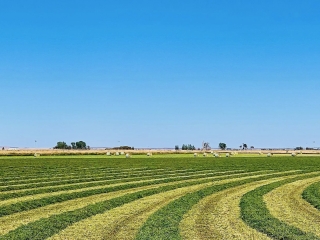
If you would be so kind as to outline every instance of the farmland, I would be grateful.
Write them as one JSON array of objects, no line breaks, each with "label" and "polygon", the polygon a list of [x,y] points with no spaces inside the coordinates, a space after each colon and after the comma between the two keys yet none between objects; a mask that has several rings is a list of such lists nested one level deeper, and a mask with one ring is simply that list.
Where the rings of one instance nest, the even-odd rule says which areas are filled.
[{"label": "farmland", "polygon": [[218,159],[209,154],[205,158],[200,154],[195,158],[191,152],[187,154],[161,154],[148,157],[144,155],[134,155],[129,158],[122,156],[91,155],[75,156],[43,156],[39,157],[23,156],[0,156],[0,239],[157,239],[320,239],[320,174],[320,156],[300,155],[293,157],[288,154],[275,155],[271,157],[256,154],[244,155],[237,155],[226,158],[223,153]]}]

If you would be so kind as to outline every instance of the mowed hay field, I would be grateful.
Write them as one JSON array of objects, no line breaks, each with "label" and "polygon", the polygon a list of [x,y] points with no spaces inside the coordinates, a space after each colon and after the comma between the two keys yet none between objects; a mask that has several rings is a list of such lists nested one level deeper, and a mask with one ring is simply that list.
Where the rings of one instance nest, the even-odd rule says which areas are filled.
[{"label": "mowed hay field", "polygon": [[209,154],[205,157],[199,154],[196,158],[191,154],[162,154],[148,157],[144,155],[135,155],[128,158],[124,156],[92,156],[0,157],[0,239],[150,239],[309,239],[320,239],[320,157],[300,155],[294,157],[286,155],[268,157],[264,155],[237,155],[226,158],[223,154],[218,159]]}]

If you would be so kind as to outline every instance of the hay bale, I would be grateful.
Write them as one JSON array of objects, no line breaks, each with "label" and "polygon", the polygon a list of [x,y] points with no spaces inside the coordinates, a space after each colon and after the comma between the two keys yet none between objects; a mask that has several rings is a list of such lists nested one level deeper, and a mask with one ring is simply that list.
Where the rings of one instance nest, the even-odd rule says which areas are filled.
[{"label": "hay bale", "polygon": [[207,155],[207,153],[203,153],[203,157],[206,157]]},{"label": "hay bale", "polygon": [[194,153],[194,157],[197,157],[198,156],[197,153]]},{"label": "hay bale", "polygon": [[115,155],[118,156],[119,156],[119,152],[116,152]]},{"label": "hay bale", "polygon": [[124,156],[126,156],[126,158],[130,158],[130,155],[128,153]]},{"label": "hay bale", "polygon": [[269,153],[268,152],[267,157],[271,157],[272,155],[273,154]]},{"label": "hay bale", "polygon": [[226,157],[230,157],[230,154],[228,153],[226,153]]},{"label": "hay bale", "polygon": [[111,153],[109,152],[106,153],[107,156],[111,156]]}]

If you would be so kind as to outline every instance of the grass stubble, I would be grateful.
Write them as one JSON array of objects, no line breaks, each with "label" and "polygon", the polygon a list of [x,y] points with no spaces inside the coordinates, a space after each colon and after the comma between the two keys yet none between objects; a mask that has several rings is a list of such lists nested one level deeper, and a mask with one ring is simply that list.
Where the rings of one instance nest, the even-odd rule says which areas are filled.
[{"label": "grass stubble", "polygon": [[268,193],[264,196],[264,200],[268,209],[273,216],[281,221],[294,226],[306,232],[311,232],[320,237],[320,211],[315,208],[309,203],[302,198],[302,194],[305,188],[314,183],[320,181],[320,177],[316,177],[314,178],[301,180],[291,183],[286,184]]}]

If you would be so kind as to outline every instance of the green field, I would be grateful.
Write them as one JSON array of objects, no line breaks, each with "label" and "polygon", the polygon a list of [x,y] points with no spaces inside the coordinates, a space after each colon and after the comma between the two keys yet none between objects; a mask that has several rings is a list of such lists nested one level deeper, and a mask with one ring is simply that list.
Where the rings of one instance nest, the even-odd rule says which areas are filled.
[{"label": "green field", "polygon": [[320,239],[320,157],[300,155],[295,157],[285,155],[268,157],[255,155],[238,155],[227,158],[223,155],[218,159],[209,154],[206,158],[201,155],[195,157],[191,154],[170,154],[168,155],[155,155],[151,157],[135,155],[130,158],[122,156],[86,156],[26,157],[0,157],[0,239],[162,239]]}]

